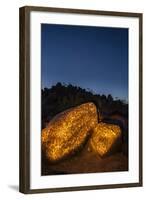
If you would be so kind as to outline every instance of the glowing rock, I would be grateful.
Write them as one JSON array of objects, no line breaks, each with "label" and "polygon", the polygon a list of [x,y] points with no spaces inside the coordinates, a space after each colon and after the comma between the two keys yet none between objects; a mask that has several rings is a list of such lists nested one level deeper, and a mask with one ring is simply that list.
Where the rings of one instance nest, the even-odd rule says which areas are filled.
[{"label": "glowing rock", "polygon": [[97,122],[97,115],[96,106],[92,103],[86,103],[81,105],[74,108],[72,108],[61,113],[57,115],[51,120],[46,128],[42,130],[42,134],[41,138],[42,144],[42,148],[43,152],[48,160],[52,162],[54,162],[71,155],[80,147],[81,147],[88,137],[91,131],[90,130],[94,128],[96,126]]},{"label": "glowing rock", "polygon": [[89,144],[93,152],[94,152],[100,155],[100,156],[104,156],[110,153],[115,151],[120,146],[121,140],[121,130],[119,126],[110,124],[100,123],[94,128],[92,136],[90,140],[90,144]]}]

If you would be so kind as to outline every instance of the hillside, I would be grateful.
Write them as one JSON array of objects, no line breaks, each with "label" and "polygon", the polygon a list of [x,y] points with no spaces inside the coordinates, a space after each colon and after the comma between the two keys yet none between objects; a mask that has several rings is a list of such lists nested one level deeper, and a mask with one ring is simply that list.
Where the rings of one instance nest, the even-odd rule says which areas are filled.
[{"label": "hillside", "polygon": [[117,111],[123,115],[127,118],[128,116],[128,104],[127,104],[121,100],[117,99],[118,100],[114,100],[111,94],[107,96],[103,94],[94,94],[92,91],[83,89],[83,88],[76,86],[71,85],[73,84],[68,84],[68,85],[58,82],[58,83],[50,88],[46,88],[42,89],[42,99],[41,103],[42,115],[42,128],[44,128],[49,121],[57,114],[65,110],[87,102],[92,102],[96,105],[97,109],[100,113],[101,117],[105,113],[109,114],[110,113],[117,112]]}]

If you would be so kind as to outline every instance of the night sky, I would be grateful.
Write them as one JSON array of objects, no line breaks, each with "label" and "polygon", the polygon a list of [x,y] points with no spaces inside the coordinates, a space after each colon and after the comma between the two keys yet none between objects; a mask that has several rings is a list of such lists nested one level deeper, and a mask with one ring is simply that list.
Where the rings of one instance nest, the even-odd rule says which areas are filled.
[{"label": "night sky", "polygon": [[70,83],[74,85],[79,86],[85,89],[89,89],[93,91],[98,94],[104,94],[106,95],[111,94],[114,98],[117,97],[120,99],[128,101],[128,29],[122,28],[109,28],[101,27],[81,26],[61,25],[41,24],[41,70],[42,88],[46,87],[50,88],[50,87],[58,82],[66,83],[66,84]]}]

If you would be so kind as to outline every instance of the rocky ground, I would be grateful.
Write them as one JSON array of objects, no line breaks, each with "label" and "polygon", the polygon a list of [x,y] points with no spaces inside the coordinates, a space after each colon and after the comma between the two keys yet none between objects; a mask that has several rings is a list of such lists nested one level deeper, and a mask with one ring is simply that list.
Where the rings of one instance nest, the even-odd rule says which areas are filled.
[{"label": "rocky ground", "polygon": [[71,157],[62,161],[55,163],[57,164],[53,164],[47,163],[47,161],[43,159],[42,160],[42,175],[46,175],[65,174],[69,174],[86,173],[105,172],[128,171],[128,157],[121,151],[118,152],[114,154],[109,155],[103,158],[91,151],[91,150],[88,143],[88,141],[85,145],[78,153]]},{"label": "rocky ground", "polygon": [[42,147],[42,175],[66,174],[85,173],[109,172],[122,171],[128,171],[128,140],[124,139],[127,134],[127,129],[124,129],[118,125],[114,124],[115,120],[113,123],[107,123],[99,122],[99,116],[97,112],[96,107],[93,103],[89,102],[72,108],[60,113],[54,117],[42,131],[41,137]]}]

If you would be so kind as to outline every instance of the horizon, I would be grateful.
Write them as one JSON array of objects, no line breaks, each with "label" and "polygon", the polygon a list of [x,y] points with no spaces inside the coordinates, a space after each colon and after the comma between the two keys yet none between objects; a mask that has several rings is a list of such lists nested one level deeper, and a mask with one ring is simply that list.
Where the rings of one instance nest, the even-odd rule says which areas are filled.
[{"label": "horizon", "polygon": [[52,89],[52,87],[57,85],[59,83],[63,86],[65,87],[69,87],[67,86],[72,85],[74,87],[79,87],[87,92],[89,92],[93,94],[94,95],[101,95],[99,96],[105,95],[107,99],[108,95],[111,95],[114,101],[117,100],[124,101],[127,105],[128,103],[128,101],[124,99],[120,99],[117,97],[113,97],[112,94],[108,93],[108,94],[101,93],[97,93],[89,88],[83,88],[80,86],[71,84],[71,83],[66,84],[66,83],[58,82],[57,83],[52,85],[53,86],[40,88],[43,90],[46,88],[47,89]]}]

